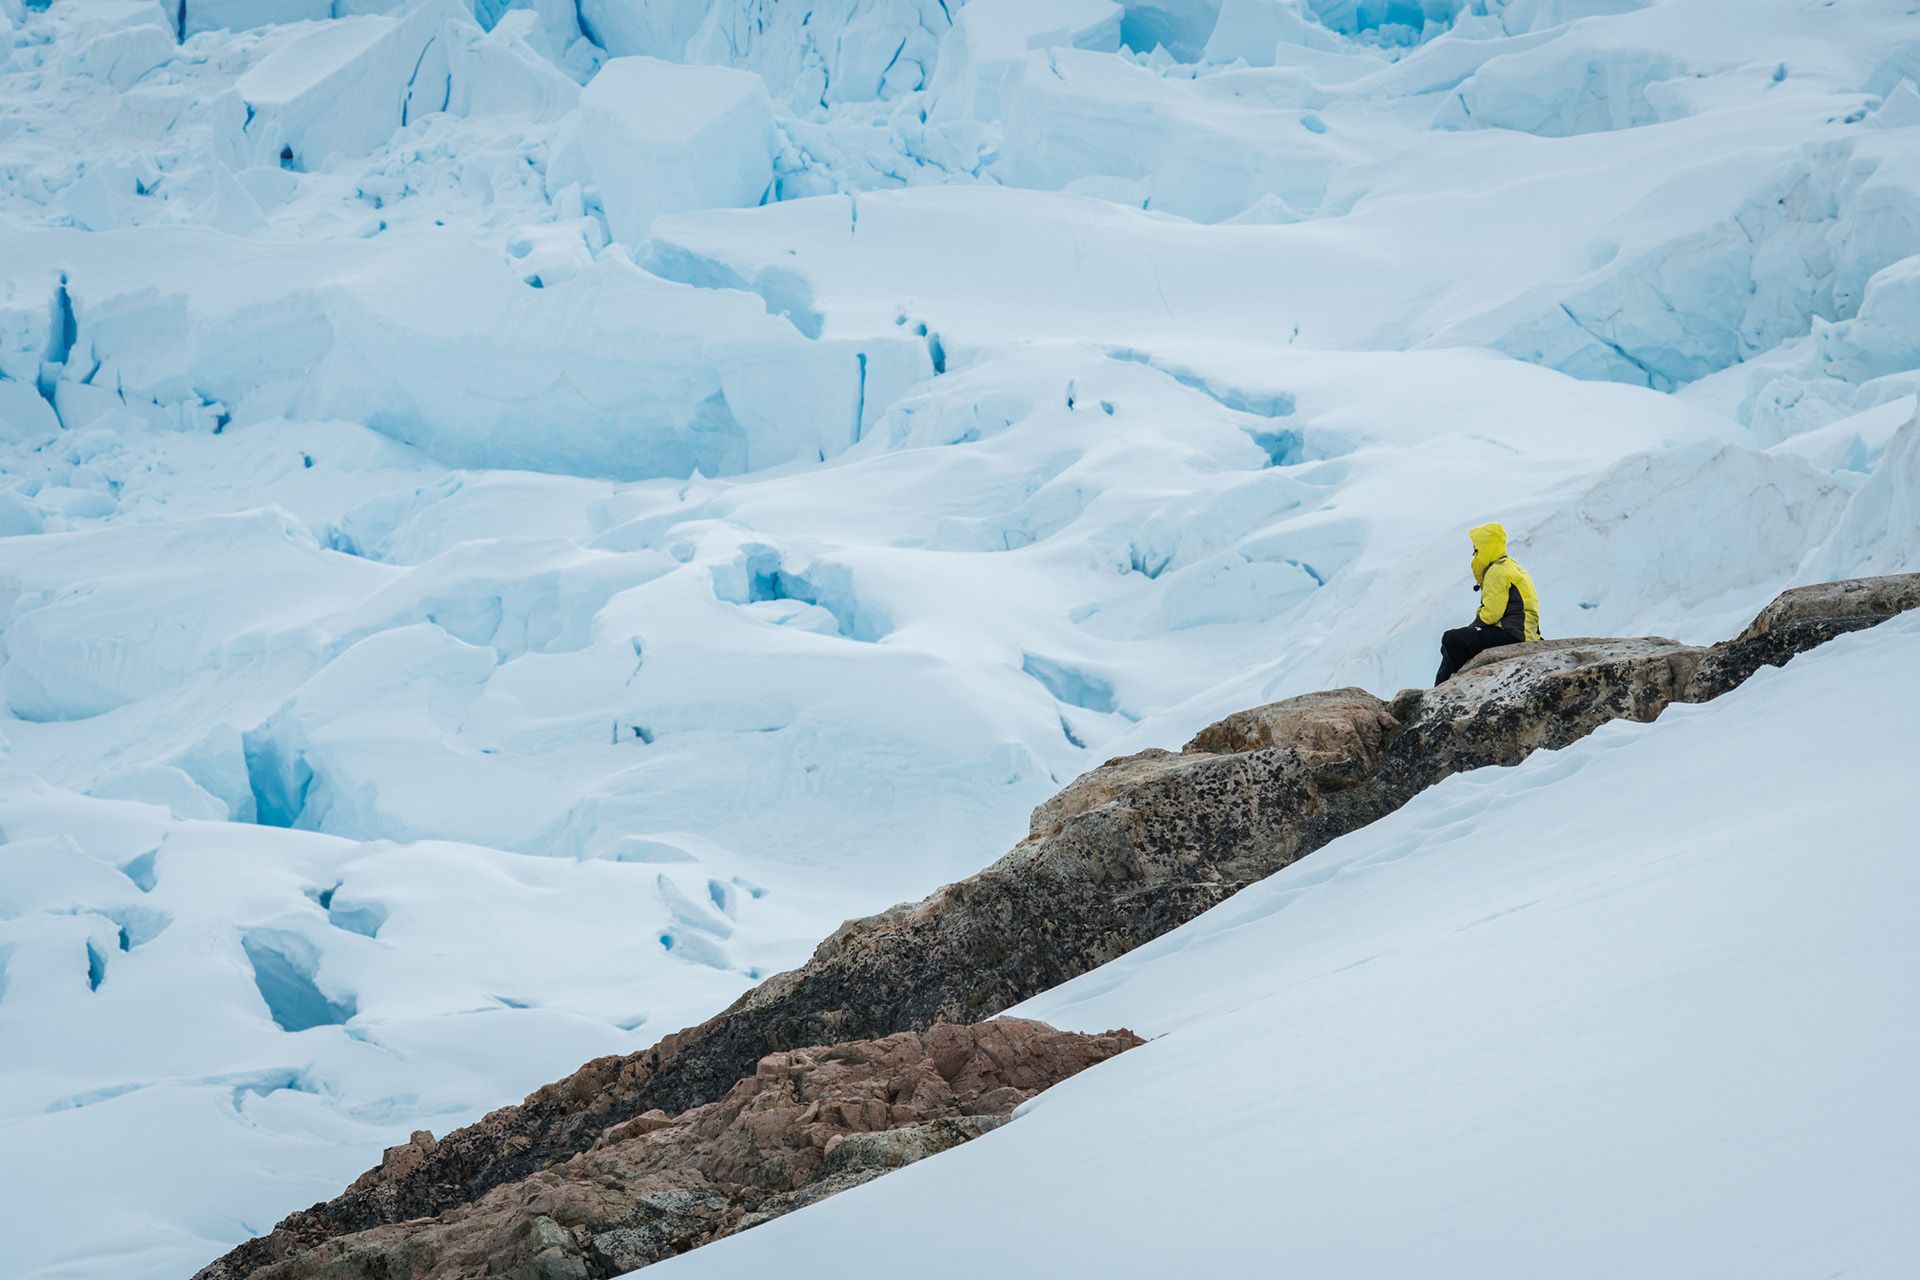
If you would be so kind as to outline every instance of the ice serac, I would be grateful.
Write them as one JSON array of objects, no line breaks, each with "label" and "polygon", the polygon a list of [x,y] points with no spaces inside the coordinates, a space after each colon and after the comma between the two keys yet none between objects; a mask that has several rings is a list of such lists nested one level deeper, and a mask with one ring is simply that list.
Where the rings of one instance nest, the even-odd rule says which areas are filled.
[{"label": "ice serac", "polygon": [[614,56],[644,55],[679,61],[710,6],[703,0],[578,0],[577,9],[583,30],[604,49]]},{"label": "ice serac", "polygon": [[504,115],[542,122],[556,120],[577,106],[581,92],[574,80],[562,72],[540,43],[551,49],[556,40],[537,22],[535,14],[523,10],[505,16],[485,35],[462,21],[447,27],[449,74],[444,110],[459,116]]},{"label": "ice serac", "polygon": [[574,182],[597,189],[612,237],[629,245],[644,240],[658,215],[689,210],[757,205],[768,192],[777,145],[771,104],[761,79],[753,73],[715,66],[684,66],[648,56],[616,58],[605,65],[583,91],[578,112],[563,125],[548,172],[548,187],[556,191]]},{"label": "ice serac", "polygon": [[962,6],[943,0],[833,0],[810,4],[785,3],[781,0],[731,0],[710,6],[685,51],[686,60],[738,66],[756,71],[796,112],[843,103],[895,98],[925,86],[941,37],[951,25],[951,13]]},{"label": "ice serac", "polygon": [[486,34],[473,22],[471,10],[457,0],[417,0],[392,12],[362,12],[314,26],[280,42],[212,103],[215,154],[234,171],[257,165],[319,171],[340,160],[369,154],[403,128],[437,112],[471,116],[501,111],[537,120],[556,118],[574,105],[578,88],[511,27]]},{"label": "ice serac", "polygon": [[[1817,376],[1870,377],[1881,347],[1896,365],[1906,344],[1897,325],[1870,337],[1876,325],[1853,326],[1874,280],[1885,294],[1874,301],[1891,318],[1901,306],[1900,264],[1920,251],[1920,170],[1908,149],[1890,149],[1872,134],[1808,145],[1757,160],[1742,156],[1723,161],[1712,205],[1669,222],[1661,234],[1622,246],[1582,281],[1546,286],[1463,326],[1460,333],[1499,317],[1495,347],[1581,377],[1615,379],[1668,391],[1753,359],[1793,339],[1813,335]],[[1684,209],[1698,199],[1708,168],[1675,178],[1650,195],[1649,202],[1672,201]]]},{"label": "ice serac", "polygon": [[464,13],[455,0],[428,0],[406,15],[363,14],[318,26],[273,51],[243,74],[215,103],[215,138],[218,157],[235,170],[258,164],[320,170],[337,157],[365,155],[413,117],[442,107],[451,86],[440,27]]},{"label": "ice serac", "polygon": [[763,78],[772,96],[796,113],[823,113],[834,105],[896,98],[925,87],[941,40],[963,0],[822,0],[813,4],[779,0],[580,0],[581,27],[613,56],[650,55],[677,62],[726,66],[753,71]]},{"label": "ice serac", "polygon": [[1490,59],[1449,98],[1437,121],[1444,126],[1511,129],[1546,136],[1565,136],[1635,127],[1659,122],[1681,113],[1673,95],[1660,93],[1663,83],[1686,73],[1687,68],[1676,59],[1657,50],[1632,47],[1598,48],[1567,47],[1553,43]]},{"label": "ice serac", "polygon": [[1860,563],[1872,568],[1896,569],[1906,552],[1906,539],[1888,535],[1894,530],[1920,530],[1920,487],[1913,483],[1920,474],[1920,404],[1912,416],[1892,437],[1870,475],[1852,497],[1827,543],[1814,558],[1813,574],[1834,563]]},{"label": "ice serac", "polygon": [[309,680],[265,723],[244,735],[245,762],[259,823],[326,831],[365,839],[380,831],[411,838],[420,834],[405,811],[394,811],[383,784],[403,768],[430,778],[461,713],[475,700],[495,666],[492,650],[464,644],[434,625],[418,624],[382,632],[353,646]]},{"label": "ice serac", "polygon": [[[96,36],[79,51],[76,70],[117,90],[128,90],[150,71],[169,61],[176,52],[175,34],[159,20],[124,26]],[[164,16],[155,8],[154,19]]]},{"label": "ice serac", "polygon": [[[351,1276],[491,1274],[604,1278],[649,1265],[863,1183],[1005,1124],[1014,1108],[1040,1091],[1141,1043],[1130,1031],[1065,1035],[1032,1020],[1002,1019],[767,1055],[720,1099],[671,1116],[657,1109],[606,1124],[562,1179],[541,1177],[495,1190],[465,1210],[433,1223],[374,1228],[280,1260],[266,1271],[276,1280],[326,1280]],[[433,1174],[441,1143],[420,1131],[353,1184],[359,1194],[402,1196],[416,1179]],[[603,1059],[563,1087],[613,1105],[636,1081],[616,1059]],[[228,1280],[251,1272],[222,1262],[202,1272],[203,1280]],[[495,1117],[509,1139],[518,1117],[505,1111]]]},{"label": "ice serac", "polygon": [[538,1194],[584,1194],[597,1183],[589,1169],[602,1136],[657,1111],[677,1113],[731,1097],[767,1054],[980,1021],[1134,950],[1337,838],[1382,818],[1446,777],[1568,746],[1614,720],[1651,721],[1674,703],[1706,701],[1830,639],[1920,607],[1920,573],[1809,586],[1783,595],[1734,640],[1700,648],[1656,637],[1573,639],[1493,650],[1441,688],[1406,690],[1387,702],[1356,688],[1312,694],[1246,710],[1204,729],[1178,752],[1152,749],[1104,763],[1034,811],[1028,837],[995,864],[922,900],[842,925],[802,968],[769,978],[721,1014],[628,1058],[600,1061],[412,1157],[403,1179],[369,1174],[334,1201],[295,1215],[202,1273],[206,1280],[324,1275],[330,1280],[373,1280],[383,1259],[410,1248],[428,1250],[472,1215],[515,1203],[522,1230],[537,1230]]},{"label": "ice serac", "polygon": [[1442,29],[1469,6],[1466,0],[1298,0],[1318,21],[1338,32],[1391,45],[1411,45]]},{"label": "ice serac", "polygon": [[930,85],[928,115],[933,119],[959,118],[986,121],[997,119],[1002,111],[1001,90],[1018,65],[1036,51],[1067,47],[1112,52],[1119,48],[1122,7],[1109,0],[973,0],[955,15],[953,27],[941,41],[937,67]]},{"label": "ice serac", "polygon": [[1075,49],[1029,56],[1014,65],[999,90],[1005,135],[993,172],[1011,185],[1037,189],[1067,189],[1207,222],[1229,220],[1265,198],[1278,202],[1276,221],[1291,222],[1320,208],[1331,176],[1347,150],[1340,141],[1308,127],[1317,117],[1311,111],[1282,109],[1245,96],[1230,82],[1165,77],[1132,63]]},{"label": "ice serac", "polygon": [[1920,368],[1920,254],[1900,259],[1877,272],[1867,281],[1856,318],[1818,329],[1816,342],[1824,372],[1854,384]]},{"label": "ice serac", "polygon": [[1200,56],[1216,24],[1222,7],[1221,0],[1127,0],[1121,36],[1127,48],[1145,55],[1164,50],[1165,54],[1179,61],[1192,62]]},{"label": "ice serac", "polygon": [[33,384],[0,377],[0,437],[16,443],[52,434],[59,429],[59,422],[46,398],[41,395]]},{"label": "ice serac", "polygon": [[[78,412],[134,413],[155,423],[214,430],[220,412],[235,426],[286,417],[352,419],[456,466],[499,466],[619,478],[728,474],[844,452],[898,392],[929,372],[924,341],[905,334],[813,342],[749,294],[681,285],[636,269],[623,254],[604,255],[559,289],[528,289],[494,251],[426,229],[394,232],[339,248],[235,243],[198,229],[139,228],[131,238],[151,244],[140,271],[76,265],[58,296],[69,298],[71,369],[54,369],[56,402]],[[7,251],[54,258],[74,243],[68,234],[8,236]],[[209,277],[197,269],[197,254],[211,251],[232,274]]]},{"label": "ice serac", "polygon": [[335,16],[335,0],[181,0],[178,7],[184,21],[180,34],[183,40],[207,31],[248,29],[272,24],[322,20]]},{"label": "ice serac", "polygon": [[[100,537],[72,534],[50,537],[30,555],[0,549],[0,591],[14,602],[0,653],[0,685],[12,715],[40,722],[94,717],[192,677],[230,655],[236,634],[253,636],[239,647],[273,647],[294,666],[302,664],[298,640],[277,644],[270,638],[340,604],[387,576],[379,566],[327,553],[315,544],[310,533],[282,512],[258,512],[175,522],[162,532],[127,526]],[[139,574],[94,577],[102,558],[122,554],[133,541],[167,556],[167,564]],[[193,610],[158,619],[142,606],[156,590],[183,599],[204,590],[208,596]],[[92,577],[89,590],[72,590],[69,584],[77,577]]]},{"label": "ice serac", "polygon": [[1217,18],[1203,51],[1207,62],[1224,64],[1242,60],[1252,67],[1271,67],[1289,53],[1289,47],[1329,49],[1338,46],[1338,37],[1304,12],[1300,0],[1222,0]]}]

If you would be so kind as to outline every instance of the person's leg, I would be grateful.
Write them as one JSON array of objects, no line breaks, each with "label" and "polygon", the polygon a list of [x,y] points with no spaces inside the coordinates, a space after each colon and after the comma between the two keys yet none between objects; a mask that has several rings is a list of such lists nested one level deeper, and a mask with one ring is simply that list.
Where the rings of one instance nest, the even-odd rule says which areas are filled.
[{"label": "person's leg", "polygon": [[1441,661],[1434,682],[1436,687],[1446,682],[1464,664],[1468,657],[1463,648],[1463,639],[1469,632],[1469,628],[1457,628],[1444,631],[1441,638]]},{"label": "person's leg", "polygon": [[1487,626],[1476,620],[1472,625],[1445,631],[1442,638],[1442,660],[1435,682],[1436,686],[1444,683],[1472,658],[1485,651],[1515,643],[1513,637],[1500,628]]}]

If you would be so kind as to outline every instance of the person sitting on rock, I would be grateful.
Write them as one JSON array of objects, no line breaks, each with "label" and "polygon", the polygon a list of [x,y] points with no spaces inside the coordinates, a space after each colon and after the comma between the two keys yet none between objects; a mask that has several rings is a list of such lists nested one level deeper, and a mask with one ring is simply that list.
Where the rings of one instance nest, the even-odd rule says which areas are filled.
[{"label": "person sitting on rock", "polygon": [[1442,661],[1434,684],[1444,683],[1476,655],[1497,647],[1540,640],[1538,624],[1539,600],[1532,579],[1520,564],[1507,555],[1507,535],[1502,524],[1486,523],[1468,531],[1473,549],[1471,568],[1481,603],[1471,624],[1444,632],[1441,645]]}]

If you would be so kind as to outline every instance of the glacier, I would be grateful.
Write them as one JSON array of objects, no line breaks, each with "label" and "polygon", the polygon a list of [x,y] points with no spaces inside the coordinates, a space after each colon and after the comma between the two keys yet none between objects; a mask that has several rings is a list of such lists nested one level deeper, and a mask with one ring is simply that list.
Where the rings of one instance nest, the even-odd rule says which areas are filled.
[{"label": "glacier", "polygon": [[[1544,590],[1546,634],[1729,635],[1785,585],[1920,568],[1920,19],[1903,0],[1811,7],[1789,0],[555,0],[0,0],[0,1239],[9,1276],[176,1278],[341,1185],[416,1128],[446,1132],[599,1054],[631,1052],[715,1012],[853,916],[921,897],[1013,844],[1032,806],[1110,755],[1173,742],[1236,708],[1323,687],[1424,684],[1438,630],[1463,620],[1463,529],[1496,516]],[[1035,1140],[1101,1081],[1181,1053],[1173,1036],[1052,1095],[1006,1134],[714,1251],[712,1266],[918,1186]],[[1764,689],[1870,701],[1824,658],[1671,729],[1730,753]],[[1165,1002],[1065,990],[1036,1012],[1172,1030]],[[1913,652],[1906,632],[1848,650],[1890,669]],[[1212,1037],[1244,1033],[1223,986]],[[1883,724],[1886,762],[1912,746]]]}]

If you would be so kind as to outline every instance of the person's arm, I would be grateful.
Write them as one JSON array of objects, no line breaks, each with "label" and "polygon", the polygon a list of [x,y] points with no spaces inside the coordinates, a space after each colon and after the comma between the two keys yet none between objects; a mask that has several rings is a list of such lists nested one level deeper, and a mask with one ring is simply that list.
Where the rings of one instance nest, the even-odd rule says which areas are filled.
[{"label": "person's arm", "polygon": [[1488,567],[1482,578],[1481,589],[1481,602],[1475,618],[1485,626],[1496,627],[1500,625],[1507,610],[1509,591],[1511,584],[1505,561],[1500,561]]}]

